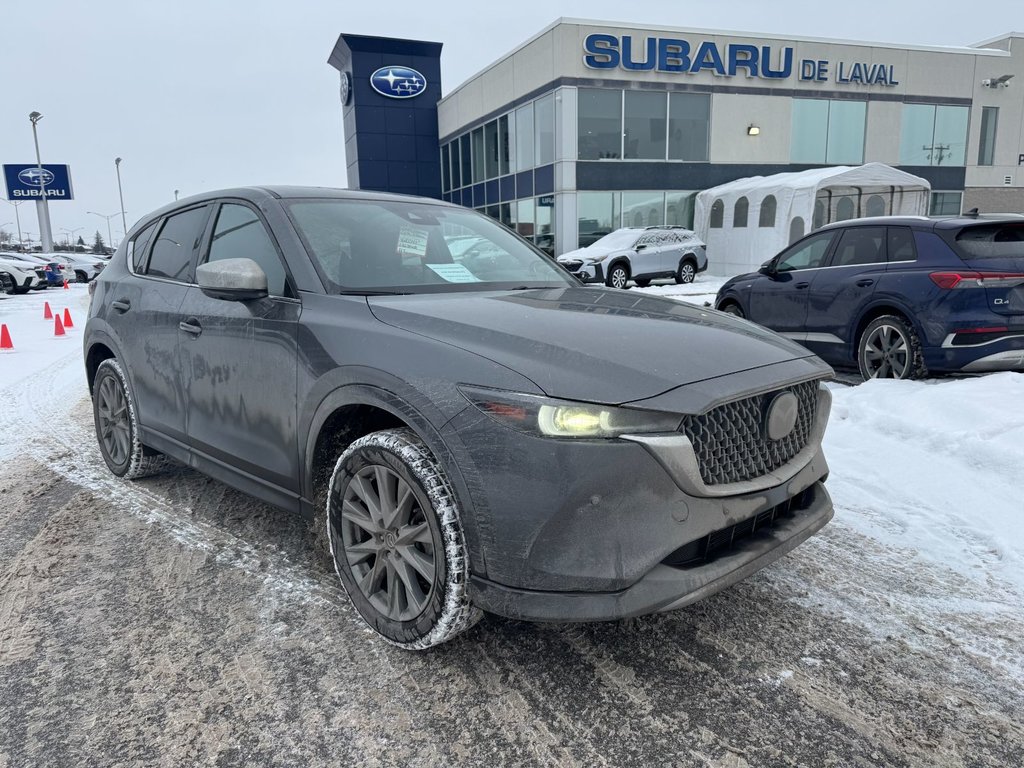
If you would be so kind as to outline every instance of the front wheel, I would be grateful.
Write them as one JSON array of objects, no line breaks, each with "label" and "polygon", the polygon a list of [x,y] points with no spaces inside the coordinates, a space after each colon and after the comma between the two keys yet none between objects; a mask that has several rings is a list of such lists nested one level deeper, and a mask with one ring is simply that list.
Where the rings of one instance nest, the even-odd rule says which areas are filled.
[{"label": "front wheel", "polygon": [[407,428],[374,432],[353,442],[338,459],[330,483],[327,505],[328,540],[335,569],[356,611],[367,624],[388,641],[404,649],[420,650],[445,642],[475,624],[483,614],[471,604],[468,593],[469,567],[458,502],[443,469],[425,444]]},{"label": "front wheel", "polygon": [[84,283],[88,282],[88,277],[85,271],[79,270],[75,270],[76,281],[80,283]]},{"label": "front wheel", "polygon": [[909,379],[921,378],[928,372],[924,364],[919,338],[911,325],[900,316],[888,315],[874,319],[863,331],[858,342],[858,362],[861,375],[865,380],[876,378]]},{"label": "front wheel", "polygon": [[734,302],[730,302],[721,307],[721,311],[728,314],[741,318],[745,317],[744,313],[741,307]]},{"label": "front wheel", "polygon": [[610,287],[621,289],[626,288],[629,278],[629,270],[622,264],[615,264],[608,273],[606,284]]},{"label": "front wheel", "polygon": [[8,274],[7,276],[10,280],[10,286],[4,291],[8,295],[14,295],[18,292],[17,285],[12,276]]}]

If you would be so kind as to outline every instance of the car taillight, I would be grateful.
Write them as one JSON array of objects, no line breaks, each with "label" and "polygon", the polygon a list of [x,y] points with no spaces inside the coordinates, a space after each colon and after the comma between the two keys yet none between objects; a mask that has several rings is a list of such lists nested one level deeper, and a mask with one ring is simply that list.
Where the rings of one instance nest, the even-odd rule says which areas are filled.
[{"label": "car taillight", "polygon": [[930,273],[929,277],[938,287],[946,290],[985,287],[1010,287],[1024,282],[1024,273],[984,273],[968,271],[966,272],[938,272]]}]

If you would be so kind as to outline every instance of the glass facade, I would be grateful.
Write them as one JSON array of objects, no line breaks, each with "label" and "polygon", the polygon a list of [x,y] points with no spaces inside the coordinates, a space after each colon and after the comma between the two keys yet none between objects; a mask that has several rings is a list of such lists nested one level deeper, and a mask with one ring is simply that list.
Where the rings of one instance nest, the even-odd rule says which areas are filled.
[{"label": "glass facade", "polygon": [[585,247],[605,235],[621,227],[643,227],[669,225],[692,227],[696,191],[681,191],[665,192],[653,190],[649,191],[609,191],[599,192],[581,191],[577,195],[578,233],[578,247]]},{"label": "glass facade", "polygon": [[899,157],[900,165],[965,166],[969,107],[956,106],[914,104],[904,104],[903,109]]},{"label": "glass facade", "polygon": [[867,106],[867,102],[860,101],[810,99],[793,99],[792,114],[791,161],[795,163],[818,164],[859,164],[863,163]]},{"label": "glass facade", "polygon": [[640,91],[625,91],[624,99],[623,157],[629,159],[643,159],[662,160],[666,159],[667,101],[667,93]]},{"label": "glass facade", "polygon": [[617,90],[582,88],[578,90],[578,157],[582,160],[617,159],[621,157],[622,143],[622,92]]},{"label": "glass facade", "polygon": [[959,215],[961,212],[963,193],[958,191],[940,192],[932,191],[930,197],[929,215],[938,216],[943,216],[947,215],[952,216]]}]

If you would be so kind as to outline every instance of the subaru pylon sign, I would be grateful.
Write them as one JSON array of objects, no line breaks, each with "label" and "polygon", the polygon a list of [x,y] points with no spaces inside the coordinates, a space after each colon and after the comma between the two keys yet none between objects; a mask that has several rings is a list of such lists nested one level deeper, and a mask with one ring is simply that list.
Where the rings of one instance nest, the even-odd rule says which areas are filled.
[{"label": "subaru pylon sign", "polygon": [[3,165],[7,198],[12,201],[39,199],[44,188],[47,200],[72,200],[73,196],[69,165],[44,164],[41,169],[35,164]]},{"label": "subaru pylon sign", "polygon": [[426,88],[426,78],[416,70],[402,66],[386,66],[378,69],[371,75],[370,81],[373,89],[382,95],[390,98],[403,99],[412,98],[421,94]]}]

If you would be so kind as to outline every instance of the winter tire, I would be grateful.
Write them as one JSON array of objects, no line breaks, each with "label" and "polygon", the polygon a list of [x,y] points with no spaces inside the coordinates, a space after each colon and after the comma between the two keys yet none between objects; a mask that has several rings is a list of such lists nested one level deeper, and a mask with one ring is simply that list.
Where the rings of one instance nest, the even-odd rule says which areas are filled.
[{"label": "winter tire", "polygon": [[680,262],[674,281],[678,284],[686,284],[694,282],[696,274],[696,264],[690,259],[685,259]]},{"label": "winter tire", "polygon": [[167,460],[164,456],[144,446],[139,439],[139,429],[135,406],[125,374],[116,359],[107,359],[98,366],[92,391],[95,429],[101,454],[110,471],[116,476],[128,479],[136,479],[150,475],[166,467]]},{"label": "winter tire", "polygon": [[88,278],[87,273],[81,270],[76,270],[75,273],[76,278],[76,282],[81,283],[88,283]]},{"label": "winter tire", "polygon": [[612,266],[609,271],[606,283],[608,287],[621,289],[625,289],[629,280],[629,271],[626,266],[620,263]]},{"label": "winter tire", "polygon": [[745,317],[743,310],[736,302],[728,302],[722,306],[721,311],[728,314],[741,318]]},{"label": "winter tire", "polygon": [[353,442],[338,458],[330,482],[327,505],[328,540],[335,568],[355,609],[366,623],[389,642],[409,650],[423,649],[445,642],[472,626],[483,614],[471,604],[468,593],[469,568],[458,502],[441,466],[423,442],[407,428],[374,432]]},{"label": "winter tire", "polygon": [[858,341],[857,350],[857,359],[861,375],[865,380],[875,378],[912,379],[920,378],[926,375],[927,370],[924,364],[919,338],[913,328],[904,318],[894,315],[887,315],[875,319],[864,329]]}]

